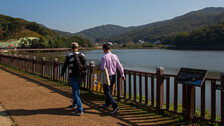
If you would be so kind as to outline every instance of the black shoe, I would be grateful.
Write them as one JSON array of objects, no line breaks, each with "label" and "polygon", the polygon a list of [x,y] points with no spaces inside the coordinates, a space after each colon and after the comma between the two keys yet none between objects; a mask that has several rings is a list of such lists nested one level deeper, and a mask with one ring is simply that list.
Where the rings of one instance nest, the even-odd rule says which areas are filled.
[{"label": "black shoe", "polygon": [[66,108],[75,108],[77,106],[70,105]]},{"label": "black shoe", "polygon": [[106,104],[103,104],[102,107],[108,109],[109,107],[110,106],[106,106]]},{"label": "black shoe", "polygon": [[119,107],[117,107],[110,113],[112,114],[116,114],[119,109]]}]

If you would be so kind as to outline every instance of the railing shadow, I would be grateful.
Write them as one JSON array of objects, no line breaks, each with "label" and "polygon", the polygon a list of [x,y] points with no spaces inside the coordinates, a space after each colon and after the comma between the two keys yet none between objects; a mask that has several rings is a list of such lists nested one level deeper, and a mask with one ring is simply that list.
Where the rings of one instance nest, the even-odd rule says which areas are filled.
[{"label": "railing shadow", "polygon": [[[109,114],[110,109],[109,111],[101,107],[104,101],[103,102],[102,96],[99,97],[93,93],[89,94],[88,92],[83,92],[85,93],[81,93],[83,104],[87,105],[90,108],[86,108],[85,107],[84,112],[90,114],[97,114],[100,116],[110,116],[114,118],[118,119],[130,125],[169,125],[182,124],[182,121],[173,119],[174,118],[165,117],[145,111],[142,111],[131,106],[123,104],[118,104],[120,105],[120,109],[118,113],[119,114],[113,115]],[[7,110],[8,113],[12,116],[26,116],[38,114],[46,114],[61,115],[65,115],[72,116],[72,110],[65,107],[61,108],[49,108],[45,109],[27,110],[22,109],[12,110]],[[72,93],[68,90],[64,90],[60,89],[61,86],[54,84],[44,83],[33,79],[21,74],[8,70],[3,67],[0,67],[0,69],[17,76],[26,80],[34,83],[40,86],[46,87],[47,89],[51,90],[56,93],[58,93],[64,96],[72,99]],[[91,111],[89,110],[94,109],[98,111],[100,112]],[[118,125],[123,125],[125,124],[118,123]]]}]

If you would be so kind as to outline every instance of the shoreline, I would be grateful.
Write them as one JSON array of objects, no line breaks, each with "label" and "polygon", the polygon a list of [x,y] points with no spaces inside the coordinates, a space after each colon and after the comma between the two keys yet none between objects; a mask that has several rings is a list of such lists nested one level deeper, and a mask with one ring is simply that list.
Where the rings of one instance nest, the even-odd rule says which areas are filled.
[{"label": "shoreline", "polygon": [[[122,50],[131,49],[160,49],[177,50],[190,50],[194,51],[197,50],[201,51],[205,50],[212,51],[224,51],[224,46],[218,47],[220,46],[190,46],[188,47],[184,46],[186,47],[181,46],[175,47],[176,46],[159,47],[113,47],[112,45],[112,49],[118,49]],[[28,48],[26,49],[0,49],[0,53],[15,52],[63,52],[70,51],[70,48],[40,48],[38,49]],[[98,46],[99,47],[82,47],[78,50],[87,51],[96,50],[100,50],[103,48]]]}]

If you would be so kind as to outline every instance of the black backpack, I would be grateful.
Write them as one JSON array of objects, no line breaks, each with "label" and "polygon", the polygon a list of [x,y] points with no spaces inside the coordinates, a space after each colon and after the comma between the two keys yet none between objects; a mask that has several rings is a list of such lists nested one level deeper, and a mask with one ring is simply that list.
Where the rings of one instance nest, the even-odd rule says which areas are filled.
[{"label": "black backpack", "polygon": [[74,74],[74,75],[78,77],[85,77],[87,73],[87,67],[86,60],[84,56],[83,57],[81,53],[76,54],[78,53],[74,53],[73,69],[73,70]]}]

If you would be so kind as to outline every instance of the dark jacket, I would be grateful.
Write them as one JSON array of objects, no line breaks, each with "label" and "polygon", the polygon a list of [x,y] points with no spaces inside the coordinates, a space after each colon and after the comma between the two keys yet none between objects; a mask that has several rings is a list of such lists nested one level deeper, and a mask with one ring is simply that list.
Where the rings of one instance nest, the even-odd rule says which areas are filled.
[{"label": "dark jacket", "polygon": [[[84,55],[85,54],[83,54],[79,52],[74,52],[76,53],[71,52],[67,54],[66,59],[63,66],[61,74],[62,77],[66,71],[66,70],[68,66],[68,73],[69,73],[71,77],[80,77],[78,73],[77,74],[79,67],[78,63],[79,64],[80,64],[84,67],[88,66],[87,65],[86,63],[86,59]],[[77,56],[79,58],[80,62],[76,61],[77,58],[74,56]]]}]

